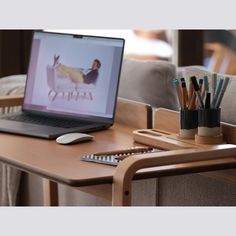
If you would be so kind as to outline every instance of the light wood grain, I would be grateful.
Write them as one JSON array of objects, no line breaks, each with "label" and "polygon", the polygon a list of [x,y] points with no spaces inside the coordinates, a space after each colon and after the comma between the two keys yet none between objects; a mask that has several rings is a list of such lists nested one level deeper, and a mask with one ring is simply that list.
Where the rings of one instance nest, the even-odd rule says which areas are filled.
[{"label": "light wood grain", "polygon": [[122,98],[119,97],[117,102],[116,113],[115,122],[118,123],[132,127],[138,129],[147,128],[151,128],[152,126],[152,109],[150,105],[130,100]]},{"label": "light wood grain", "polygon": [[185,139],[181,138],[178,134],[173,133],[155,129],[143,129],[141,130],[135,130],[133,133],[133,137],[135,141],[143,144],[159,148],[165,150],[173,150],[191,148],[195,148],[196,146],[194,140],[190,139]]},{"label": "light wood grain", "polygon": [[163,108],[159,108],[154,111],[154,115],[153,128],[159,129],[162,130],[169,132],[175,133],[179,133],[179,112]]},{"label": "light wood grain", "polygon": [[0,96],[0,107],[5,107],[20,106],[23,104],[23,96],[19,95],[20,96]]}]

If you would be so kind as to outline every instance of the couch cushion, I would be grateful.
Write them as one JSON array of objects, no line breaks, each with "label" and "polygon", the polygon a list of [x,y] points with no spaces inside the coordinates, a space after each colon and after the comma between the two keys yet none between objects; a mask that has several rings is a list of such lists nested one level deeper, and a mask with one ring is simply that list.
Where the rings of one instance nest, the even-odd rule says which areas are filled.
[{"label": "couch cushion", "polygon": [[122,97],[133,100],[149,104],[155,107],[162,107],[176,110],[178,108],[178,104],[176,95],[175,90],[173,86],[172,80],[175,78],[176,74],[175,66],[170,63],[162,61],[141,61],[128,59],[124,59],[122,68],[120,85],[119,90],[119,96]]},{"label": "couch cushion", "polygon": [[24,89],[25,85],[26,75],[14,75],[10,76],[4,77],[0,79],[0,96],[9,95],[21,95],[24,93]]},{"label": "couch cushion", "polygon": [[222,101],[221,108],[222,109],[221,113],[221,117],[222,121],[227,122],[232,124],[236,124],[236,103],[233,101],[235,101],[236,83],[236,77],[231,77],[227,88]]},{"label": "couch cushion", "polygon": [[159,178],[159,192],[158,190],[159,197],[158,202],[160,206],[236,206],[236,185],[235,183],[219,180],[214,178],[210,178],[203,175],[197,174],[189,174],[185,175],[165,177]]}]

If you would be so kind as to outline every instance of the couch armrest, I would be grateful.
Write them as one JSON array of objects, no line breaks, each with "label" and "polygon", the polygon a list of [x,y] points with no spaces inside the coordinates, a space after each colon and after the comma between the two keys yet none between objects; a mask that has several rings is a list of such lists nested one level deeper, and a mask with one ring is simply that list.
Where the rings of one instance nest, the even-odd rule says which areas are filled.
[{"label": "couch armrest", "polygon": [[14,96],[0,96],[0,107],[5,107],[20,106],[23,104],[23,96],[21,95],[18,95]]}]

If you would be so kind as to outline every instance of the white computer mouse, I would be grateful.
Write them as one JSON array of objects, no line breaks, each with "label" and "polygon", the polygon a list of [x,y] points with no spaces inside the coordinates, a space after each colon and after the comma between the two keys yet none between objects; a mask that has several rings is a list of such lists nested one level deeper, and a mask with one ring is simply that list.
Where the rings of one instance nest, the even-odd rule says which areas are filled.
[{"label": "white computer mouse", "polygon": [[60,144],[72,144],[84,141],[88,141],[93,139],[94,137],[94,136],[82,133],[67,133],[69,134],[64,134],[60,136],[56,139],[56,142]]}]

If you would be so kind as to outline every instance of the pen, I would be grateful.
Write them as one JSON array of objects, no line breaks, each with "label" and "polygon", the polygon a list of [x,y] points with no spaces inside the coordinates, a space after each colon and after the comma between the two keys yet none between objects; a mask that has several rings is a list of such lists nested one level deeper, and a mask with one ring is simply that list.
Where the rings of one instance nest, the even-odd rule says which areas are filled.
[{"label": "pen", "polygon": [[195,92],[193,92],[190,102],[189,107],[188,105],[189,110],[193,110],[196,109],[196,96]]},{"label": "pen", "polygon": [[[189,102],[190,103],[193,95],[194,93],[194,91],[191,79],[189,77],[189,92],[188,96]],[[189,105],[188,104],[188,106],[189,106]]]},{"label": "pen", "polygon": [[216,92],[215,90],[215,95],[213,96],[212,105],[211,103],[212,108],[215,108],[216,102],[221,91],[224,80],[222,78],[218,81],[220,82],[217,84]]},{"label": "pen", "polygon": [[183,109],[182,98],[182,94],[180,85],[178,79],[174,79],[176,80],[173,80],[173,83],[176,89],[177,94],[180,106],[181,109]]},{"label": "pen", "polygon": [[194,76],[191,77],[191,78],[195,92],[196,96],[197,97],[200,108],[204,108],[204,104],[201,97],[199,90],[200,90],[197,80],[198,79]]},{"label": "pen", "polygon": [[206,76],[204,76],[204,89],[206,93],[209,92],[209,86],[208,77]]},{"label": "pen", "polygon": [[225,92],[229,82],[229,79],[231,78],[227,77],[226,77],[223,84],[222,88],[216,102],[215,107],[218,108],[219,108]]},{"label": "pen", "polygon": [[185,83],[185,79],[183,77],[180,79],[181,83]]},{"label": "pen", "polygon": [[210,109],[210,105],[211,101],[210,103],[211,97],[211,93],[207,92],[205,102],[205,109]]},{"label": "pen", "polygon": [[212,75],[212,94],[214,98],[217,83],[217,75],[218,74],[214,73]]},{"label": "pen", "polygon": [[117,150],[108,151],[106,152],[99,152],[94,154],[94,156],[98,156],[111,155],[118,155],[125,154],[123,155],[128,154],[126,155],[133,153],[144,152],[153,150],[153,147],[132,147],[134,148],[129,148]]},{"label": "pen", "polygon": [[203,79],[203,83],[204,87],[203,85],[204,90],[203,88],[201,95],[202,99],[204,99],[206,93],[207,94],[209,91],[209,86],[208,77],[206,76],[205,75]]},{"label": "pen", "polygon": [[201,77],[199,80],[199,91],[201,95],[202,98],[203,88],[203,80]]},{"label": "pen", "polygon": [[184,83],[183,81],[181,85],[182,87],[182,99],[183,109],[187,109],[188,99],[188,95],[186,85],[185,81]]}]

